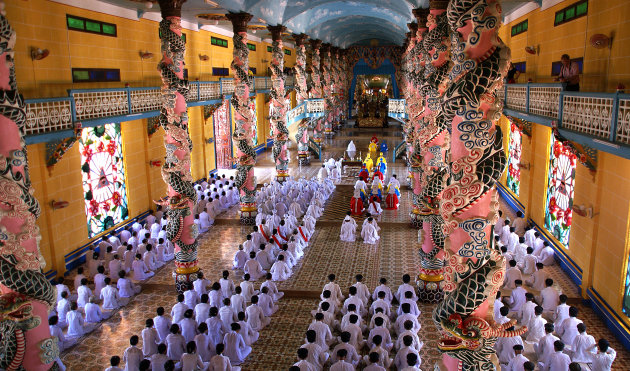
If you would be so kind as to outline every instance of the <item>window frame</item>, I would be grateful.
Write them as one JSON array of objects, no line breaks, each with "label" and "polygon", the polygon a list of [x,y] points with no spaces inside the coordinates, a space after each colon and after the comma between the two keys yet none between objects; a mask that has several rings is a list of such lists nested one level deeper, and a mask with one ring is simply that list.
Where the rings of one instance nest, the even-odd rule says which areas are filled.
[{"label": "window frame", "polygon": [[[225,67],[212,67],[212,75],[214,76],[218,76],[225,77],[229,76],[229,68]],[[221,73],[225,71],[225,74]],[[220,73],[215,73],[215,72],[219,72]]]},{"label": "window frame", "polygon": [[269,53],[273,52],[273,47],[271,46],[267,46],[267,52],[271,52]]},{"label": "window frame", "polygon": [[226,48],[230,47],[229,46],[228,40],[220,38],[219,37],[211,36],[211,45]]},{"label": "window frame", "polygon": [[[525,21],[520,22],[515,25],[511,27],[511,32],[510,30],[511,37],[513,37],[519,35],[528,31],[528,19],[523,20]],[[518,30],[519,25],[521,28],[521,30],[515,32],[515,30]],[[525,28],[523,30],[523,26],[524,24]]]},{"label": "window frame", "polygon": [[247,43],[248,50],[252,51],[256,51],[256,49],[257,49],[255,44],[251,43]]},{"label": "window frame", "polygon": [[[73,83],[84,83],[105,82],[120,82],[121,78],[120,69],[110,68],[71,68],[72,80]],[[75,79],[75,72],[87,72],[89,77],[91,71],[107,72],[111,72],[115,71],[118,75],[118,79],[92,79],[91,77],[86,80],[79,80]]]},{"label": "window frame", "polygon": [[[66,26],[68,30],[88,33],[112,37],[117,37],[117,25],[113,23],[105,22],[97,20],[73,15],[69,14],[66,14]],[[83,21],[84,27],[83,29],[75,27],[72,27],[69,23],[70,18]],[[87,29],[87,22],[95,23],[99,25],[100,31],[96,31]],[[113,26],[114,34],[107,33],[103,31],[103,25],[109,26]]]},{"label": "window frame", "polygon": [[[588,0],[582,0],[568,6],[556,12],[554,16],[554,27],[556,27],[575,20],[583,17],[588,15]],[[586,10],[583,14],[578,14],[578,8],[586,3]],[[573,11],[573,16],[569,19],[566,18],[567,11]],[[562,15],[562,20],[558,21],[559,15]]]},{"label": "window frame", "polygon": [[284,54],[290,56],[291,56],[292,53],[290,49],[284,49]]},{"label": "window frame", "polygon": [[[513,66],[522,74],[524,74],[526,71],[526,61],[522,61],[520,62],[512,62]],[[522,69],[521,67],[522,65]]]}]

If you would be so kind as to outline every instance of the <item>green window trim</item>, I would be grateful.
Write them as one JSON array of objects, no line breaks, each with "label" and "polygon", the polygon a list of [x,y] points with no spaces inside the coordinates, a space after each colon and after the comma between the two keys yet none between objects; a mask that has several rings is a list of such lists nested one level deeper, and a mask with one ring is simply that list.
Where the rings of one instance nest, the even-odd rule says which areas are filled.
[{"label": "green window trim", "polygon": [[554,19],[554,26],[558,26],[563,24],[580,18],[588,14],[588,0],[582,0],[556,12]]},{"label": "green window trim", "polygon": [[267,46],[267,52],[273,52],[273,50],[272,46]]},{"label": "green window trim", "polygon": [[228,41],[224,39],[219,38],[212,36],[211,39],[211,45],[213,45],[227,48],[228,46]]},{"label": "green window trim", "polygon": [[525,32],[528,30],[528,20],[525,20],[511,27],[511,36],[515,36]]},{"label": "green window trim", "polygon": [[284,50],[285,55],[291,55],[291,50],[287,49]]},{"label": "green window trim", "polygon": [[251,43],[248,43],[247,46],[250,51],[256,51],[256,45]]},{"label": "green window trim", "polygon": [[100,21],[76,16],[68,14],[66,14],[66,22],[68,30],[84,32],[113,37],[117,37],[117,28],[116,24],[109,23]]}]

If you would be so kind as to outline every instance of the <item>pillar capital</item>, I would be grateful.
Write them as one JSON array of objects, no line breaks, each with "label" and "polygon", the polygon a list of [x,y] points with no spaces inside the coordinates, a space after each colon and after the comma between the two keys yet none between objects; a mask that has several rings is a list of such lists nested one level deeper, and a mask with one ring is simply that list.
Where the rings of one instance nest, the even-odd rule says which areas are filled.
[{"label": "pillar capital", "polygon": [[181,9],[183,4],[187,0],[158,0],[162,17],[162,18],[173,17],[181,17]]},{"label": "pillar capital", "polygon": [[417,8],[412,10],[412,12],[415,18],[419,28],[424,28],[426,24],[427,18],[427,17],[430,13],[430,9],[428,8]]},{"label": "pillar capital", "polygon": [[410,36],[411,38],[415,37],[415,35],[417,31],[418,27],[418,23],[414,22],[410,22],[412,23],[407,23],[407,25],[410,31]]},{"label": "pillar capital", "polygon": [[331,44],[329,43],[323,43],[321,46],[321,52],[325,54],[329,53],[331,48]]},{"label": "pillar capital", "polygon": [[322,44],[322,40],[316,39],[310,39],[309,42],[313,50],[318,50],[321,48]]},{"label": "pillar capital", "polygon": [[233,28],[233,33],[241,33],[247,31],[247,23],[251,20],[253,16],[251,14],[244,12],[238,13],[230,13],[226,14],[226,18],[231,21]]},{"label": "pillar capital", "polygon": [[429,6],[430,10],[445,10],[448,8],[449,0],[430,0],[430,4]]},{"label": "pillar capital", "polygon": [[266,27],[270,31],[272,38],[273,41],[280,41],[282,38],[282,33],[286,31],[286,27],[282,25],[270,26],[272,25]]},{"label": "pillar capital", "polygon": [[303,33],[299,34],[292,34],[292,36],[295,42],[296,47],[300,47],[300,46],[304,45],[308,38],[308,35],[307,35]]}]

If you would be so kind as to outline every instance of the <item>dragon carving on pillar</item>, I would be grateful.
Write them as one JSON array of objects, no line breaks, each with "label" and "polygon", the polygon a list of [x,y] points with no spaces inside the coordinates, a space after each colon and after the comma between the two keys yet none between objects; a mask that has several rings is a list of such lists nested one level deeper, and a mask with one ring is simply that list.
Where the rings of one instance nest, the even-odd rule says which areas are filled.
[{"label": "dragon carving on pillar", "polygon": [[[304,34],[292,34],[294,41],[295,39],[296,53],[296,62],[294,67],[295,75],[295,86],[297,102],[298,106],[308,99],[308,93],[306,69],[306,51],[305,42],[308,36]],[[298,124],[297,132],[295,137],[297,145],[298,155],[298,162],[302,165],[307,165],[310,163],[310,159],[308,145],[309,140],[308,125],[308,119],[302,119]]]},{"label": "dragon carving on pillar", "polygon": [[[309,93],[311,94],[311,98],[318,99],[322,99],[322,86],[321,77],[322,79],[320,49],[322,45],[322,41],[317,39],[311,39],[310,42],[312,48],[311,69],[311,85],[309,88]],[[322,139],[322,125],[324,118],[320,118],[315,121],[313,129],[313,138],[316,143],[321,143]]]},{"label": "dragon carving on pillar", "polygon": [[269,110],[270,118],[270,124],[273,129],[274,138],[272,154],[276,165],[276,179],[279,183],[285,181],[289,175],[288,166],[289,160],[287,154],[287,144],[289,133],[286,123],[286,115],[289,102],[285,94],[284,57],[282,34],[286,31],[286,27],[279,25],[267,27],[272,36],[272,56],[270,64],[272,87],[270,94]]},{"label": "dragon carving on pillar", "polygon": [[175,271],[176,289],[180,292],[192,287],[192,283],[197,277],[199,270],[197,256],[198,243],[197,238],[198,232],[192,211],[195,205],[197,197],[192,183],[191,162],[192,143],[188,131],[188,121],[186,99],[188,92],[188,81],[183,78],[185,45],[181,37],[181,7],[185,0],[159,0],[163,20],[159,23],[162,58],[158,66],[162,79],[162,107],[158,121],[165,131],[164,140],[166,151],[165,160],[161,170],[162,177],[167,186],[167,196],[156,203],[166,206],[168,219],[167,238],[175,245]]},{"label": "dragon carving on pillar", "polygon": [[496,99],[495,91],[501,87],[510,57],[509,50],[498,37],[497,32],[500,25],[501,6],[498,0],[453,0],[448,4],[447,17],[451,35],[452,66],[448,78],[452,83],[447,87],[441,100],[443,113],[451,132],[449,182],[442,192],[440,211],[443,220],[445,264],[444,273],[444,298],[433,311],[433,321],[442,329],[442,338],[438,343],[438,349],[443,353],[442,366],[449,370],[495,370],[500,366],[493,347],[498,337],[518,335],[525,332],[526,328],[510,331],[505,330],[514,324],[497,325],[492,318],[492,302],[504,279],[506,263],[493,242],[492,230],[497,218],[498,200],[495,184],[504,170],[506,163],[501,130],[495,123],[500,116],[500,101]]},{"label": "dragon carving on pillar", "polygon": [[232,22],[234,34],[233,39],[233,61],[231,65],[234,75],[234,93],[231,99],[231,103],[234,108],[236,127],[232,138],[237,144],[237,172],[235,183],[240,192],[240,219],[242,225],[254,225],[257,211],[255,196],[256,180],[254,173],[254,167],[256,160],[256,153],[253,147],[254,113],[249,104],[249,96],[252,82],[248,76],[249,66],[249,50],[247,46],[247,24],[253,16],[247,13],[227,13],[227,18]]},{"label": "dragon carving on pillar", "polygon": [[2,139],[0,143],[0,321],[0,369],[11,370],[56,370],[59,366],[54,362],[59,353],[56,338],[51,337],[47,322],[49,309],[56,303],[56,290],[42,273],[45,263],[39,249],[40,234],[36,221],[40,214],[40,206],[33,194],[27,159],[27,149],[24,138],[27,119],[24,98],[18,91],[14,63],[14,49],[16,41],[16,34],[3,12],[0,16],[0,53],[3,61],[0,65],[0,123]]},{"label": "dragon carving on pillar", "polygon": [[334,102],[333,98],[334,84],[331,73],[331,45],[327,43],[323,43],[321,49],[322,56],[321,68],[323,81],[322,86],[324,102],[324,110],[325,114],[324,119],[324,134],[327,136],[333,136],[333,126],[332,122],[333,120]]}]

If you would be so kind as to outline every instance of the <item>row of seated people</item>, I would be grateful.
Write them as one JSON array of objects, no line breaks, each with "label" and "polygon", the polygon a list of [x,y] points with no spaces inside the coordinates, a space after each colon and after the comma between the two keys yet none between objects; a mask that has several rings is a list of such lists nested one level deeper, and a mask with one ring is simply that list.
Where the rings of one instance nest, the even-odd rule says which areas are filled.
[{"label": "row of seated people", "polygon": [[363,276],[359,274],[356,278],[357,282],[348,289],[348,297],[344,298],[339,286],[335,281],[335,275],[330,274],[328,283],[324,286],[318,309],[313,311],[314,319],[306,333],[305,343],[297,352],[298,360],[290,370],[317,371],[325,368],[333,371],[361,369],[371,371],[395,369],[408,371],[419,370],[421,359],[419,353],[424,344],[418,337],[421,326],[418,318],[421,313],[418,307],[415,289],[410,283],[411,277],[405,274],[402,283],[394,294],[388,285],[386,278],[381,278],[380,285],[371,292],[363,282]]},{"label": "row of seated people", "polygon": [[554,264],[554,252],[547,242],[542,240],[539,233],[527,225],[523,215],[519,212],[513,224],[507,219],[502,221],[502,212],[498,223],[504,226],[496,229],[495,242],[500,248],[508,264],[502,289],[497,293],[493,311],[495,322],[499,324],[514,323],[506,330],[511,331],[517,328],[528,329],[520,336],[516,330],[512,336],[498,339],[495,346],[502,370],[533,370],[537,367],[541,370],[609,370],[616,355],[606,339],[600,339],[597,343],[594,338],[586,332],[586,325],[578,318],[578,308],[567,304],[568,298],[550,276],[547,267]]},{"label": "row of seated people", "polygon": [[63,276],[53,280],[58,294],[56,305],[49,314],[49,326],[52,336],[57,336],[60,352],[76,344],[79,338],[95,329],[100,322],[110,317],[115,310],[126,305],[131,297],[141,292],[141,282],[153,276],[155,271],[174,259],[174,246],[166,237],[167,216],[163,211],[162,206],[158,205],[156,212],[150,211],[143,225],[137,220],[117,234],[113,233],[102,238],[98,244],[91,246],[86,254],[86,266],[78,266],[74,281],[74,292],[70,291]]},{"label": "row of seated people", "polygon": [[[275,303],[285,294],[278,291],[274,281],[279,280],[273,267],[269,273],[263,271],[259,261],[255,260],[260,269],[250,271],[260,273],[266,278],[257,291],[253,283],[259,276],[253,277],[246,267],[246,262],[242,268],[237,267],[240,260],[239,255],[250,249],[255,253],[253,241],[263,236],[267,226],[257,226],[244,244],[240,245],[234,260],[234,269],[245,269],[243,280],[237,287],[229,277],[229,271],[223,271],[221,280],[212,283],[203,278],[203,273],[193,283],[193,289],[178,295],[177,302],[171,310],[170,317],[166,316],[164,307],[157,308],[157,317],[146,320],[146,327],[142,332],[142,350],[138,346],[140,338],[132,335],[129,346],[122,358],[114,355],[111,359],[111,367],[107,370],[117,370],[122,360],[125,364],[125,370],[147,369],[151,370],[238,370],[237,365],[241,364],[251,352],[251,346],[258,340],[260,331],[270,323],[270,317],[279,309]],[[267,245],[261,243],[259,251],[264,251],[267,246],[271,252],[278,243],[275,230]],[[286,244],[282,245],[283,250],[279,252],[274,266],[290,255]],[[302,224],[298,229],[301,236],[309,236],[313,233]],[[296,246],[294,252],[302,254],[305,245]],[[308,217],[316,211],[320,212],[319,208],[309,207]]]}]

